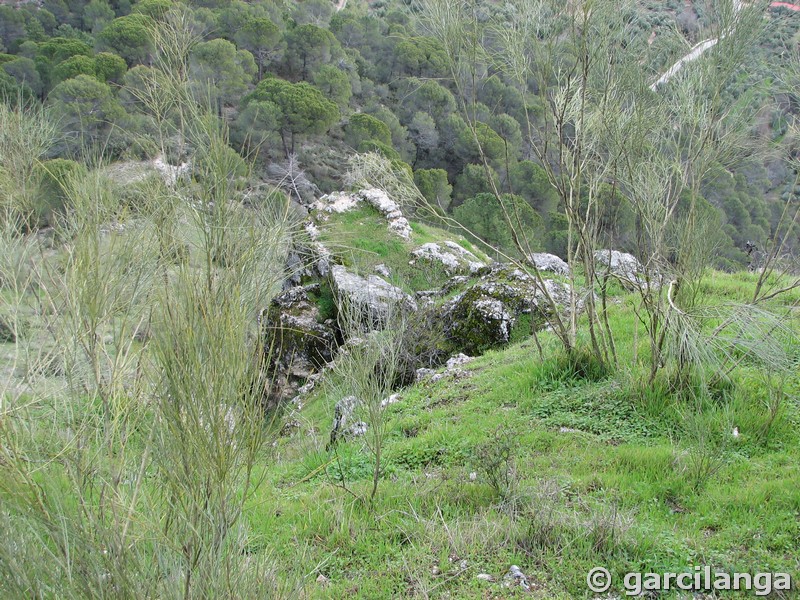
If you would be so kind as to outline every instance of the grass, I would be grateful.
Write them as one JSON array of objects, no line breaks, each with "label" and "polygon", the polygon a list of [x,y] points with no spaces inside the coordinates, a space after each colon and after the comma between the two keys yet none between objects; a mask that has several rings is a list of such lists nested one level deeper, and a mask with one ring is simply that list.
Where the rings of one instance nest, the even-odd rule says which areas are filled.
[{"label": "grass", "polygon": [[387,229],[387,221],[374,207],[364,205],[345,213],[332,215],[324,225],[322,238],[325,244],[341,257],[345,265],[365,274],[372,274],[377,265],[383,264],[389,269],[394,283],[408,292],[433,289],[445,283],[450,277],[441,265],[417,261],[409,265],[412,250],[425,243],[453,240],[483,260],[484,255],[460,235],[420,223],[412,223],[412,240],[405,241]]},{"label": "grass", "polygon": [[[338,444],[335,453],[326,449],[336,397],[320,392],[286,418],[300,423],[260,449],[248,479],[257,486],[245,504],[236,557],[274,566],[269,585],[294,591],[286,597],[321,598],[462,598],[487,597],[588,598],[585,575],[593,566],[606,566],[618,580],[628,571],[678,571],[705,564],[728,571],[800,571],[796,549],[800,544],[800,379],[796,374],[787,380],[773,412],[774,391],[760,365],[745,363],[711,390],[677,394],[669,372],[647,387],[647,339],[634,313],[636,298],[618,286],[612,289],[609,317],[620,354],[618,370],[602,369],[586,355],[563,356],[553,335],[542,331],[543,361],[521,322],[509,347],[484,354],[467,365],[463,376],[419,383],[401,391],[401,401],[386,408],[385,467],[373,505],[355,499],[369,494],[374,464],[362,438]],[[431,288],[447,278],[441,270],[424,271],[408,264],[410,250],[421,243],[455,238],[445,231],[414,224],[414,239],[408,244],[387,231],[385,220],[369,206],[332,217],[325,235],[351,266],[367,273],[383,262],[408,291]],[[100,405],[68,403],[37,389],[41,412],[33,414],[31,430],[41,448],[56,448],[71,429],[98,428],[97,423],[73,423],[73,417],[100,422]],[[710,273],[700,289],[706,301],[745,301],[752,295],[755,275]],[[36,483],[68,497],[70,488],[59,463],[36,468]],[[124,449],[127,473],[136,473],[145,435],[133,423]],[[202,268],[199,229],[180,227],[181,239],[190,247],[189,270]],[[165,460],[157,456],[143,479],[142,496],[155,504],[159,498],[158,464]],[[526,575],[532,592],[502,583],[511,565],[518,565]],[[207,373],[206,346],[198,336],[196,346],[184,350],[197,360],[195,374]],[[332,315],[333,298],[324,284],[316,301]],[[795,292],[770,302],[774,309],[786,309],[799,298]],[[204,332],[202,320],[186,324],[184,340]],[[80,523],[75,499],[65,503],[64,514]],[[3,499],[13,496],[10,478],[2,480]],[[787,315],[785,323],[798,331],[797,311]],[[224,443],[218,450],[226,461],[234,458]],[[13,354],[13,344],[2,344],[3,357]],[[6,514],[0,509],[0,531],[14,531],[2,523]],[[187,361],[174,361],[176,378]],[[234,357],[225,373],[244,360]],[[492,575],[494,583],[477,578],[478,574]],[[209,339],[219,339],[216,329],[208,329]],[[209,377],[209,386],[225,379]]]},{"label": "grass", "polygon": [[[649,390],[641,384],[643,373],[634,365],[610,374],[568,363],[554,351],[554,340],[543,334],[547,359],[540,361],[530,339],[485,355],[468,364],[468,377],[419,384],[403,391],[401,402],[390,406],[386,445],[389,465],[372,512],[338,488],[343,474],[348,487],[364,490],[371,469],[358,439],[343,446],[335,469],[322,449],[334,398],[317,397],[304,408],[302,430],[277,442],[275,466],[262,471],[267,480],[250,509],[251,525],[261,536],[264,551],[287,557],[302,555],[308,578],[307,597],[529,597],[520,589],[501,586],[509,566],[516,563],[534,584],[534,598],[589,598],[584,579],[591,566],[605,565],[618,580],[628,571],[678,571],[706,564],[729,572],[782,571],[797,574],[800,561],[795,551],[800,543],[800,408],[795,377],[779,417],[766,437],[760,434],[768,417],[760,374],[754,369],[737,371],[732,380],[698,403],[670,393],[668,377]],[[475,452],[501,426],[515,431],[513,470],[516,492],[512,499],[501,499],[480,469]],[[614,329],[630,343],[637,323],[628,302],[612,307]],[[713,290],[737,290],[742,276],[713,274],[706,284]],[[495,583],[478,580],[479,572],[493,575]],[[632,356],[622,356],[622,365],[632,365]]]}]

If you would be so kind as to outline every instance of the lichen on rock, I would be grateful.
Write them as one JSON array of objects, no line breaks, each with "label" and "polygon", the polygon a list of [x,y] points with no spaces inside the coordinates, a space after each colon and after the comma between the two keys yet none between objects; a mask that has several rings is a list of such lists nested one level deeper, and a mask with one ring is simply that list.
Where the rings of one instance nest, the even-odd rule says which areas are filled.
[{"label": "lichen on rock", "polygon": [[[558,311],[568,314],[571,294],[569,285],[553,280],[544,280],[544,291],[535,279],[519,269],[507,264],[496,264],[482,270],[480,278],[443,305],[442,312],[447,336],[455,347],[471,354],[481,353],[488,349],[503,346],[511,340],[512,331],[522,315],[530,315],[535,324],[544,325],[552,316],[553,307],[547,299],[549,294]],[[456,284],[456,288],[463,284],[463,279]]]},{"label": "lichen on rock", "polygon": [[401,289],[390,284],[379,276],[371,275],[364,277],[351,272],[341,265],[336,265],[331,268],[330,273],[331,286],[339,304],[345,304],[362,312],[364,318],[372,321],[375,326],[379,326],[387,321],[394,310],[417,311],[416,302]]},{"label": "lichen on rock", "polygon": [[416,260],[424,260],[441,264],[449,275],[462,274],[473,274],[485,266],[485,263],[472,253],[453,241],[447,240],[441,243],[430,242],[423,244],[411,252]]}]

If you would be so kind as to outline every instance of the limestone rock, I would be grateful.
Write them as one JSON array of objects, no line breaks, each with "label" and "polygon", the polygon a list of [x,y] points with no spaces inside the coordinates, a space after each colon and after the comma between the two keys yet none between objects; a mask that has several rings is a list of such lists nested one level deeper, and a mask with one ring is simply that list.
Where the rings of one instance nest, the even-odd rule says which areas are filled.
[{"label": "limestone rock", "polygon": [[446,365],[446,369],[453,369],[467,364],[474,360],[474,358],[462,353],[460,353],[447,360]]},{"label": "limestone rock", "polygon": [[512,565],[509,571],[504,578],[504,584],[508,587],[518,586],[526,591],[530,591],[530,585],[525,575],[517,565]]},{"label": "limestone rock", "polygon": [[276,377],[276,392],[282,397],[295,394],[299,385],[332,360],[337,344],[336,331],[333,322],[323,322],[318,306],[312,301],[310,294],[319,293],[319,283],[306,286],[293,287],[275,297],[267,310],[264,324],[266,336],[265,347],[270,353],[268,357],[271,369]]},{"label": "limestone rock", "polygon": [[566,262],[554,254],[544,253],[534,253],[529,256],[531,261],[539,271],[551,272],[555,274],[566,276],[570,276],[570,267]]},{"label": "limestone rock", "polygon": [[634,288],[646,285],[644,275],[644,268],[640,261],[634,256],[630,254],[614,250],[597,250],[594,254],[595,261],[598,263],[598,272],[601,273],[605,272],[619,279],[624,286],[630,288]]},{"label": "limestone rock", "polygon": [[322,196],[321,198],[312,204],[312,208],[317,210],[325,220],[329,214],[339,214],[350,211],[357,207],[360,202],[365,202],[373,206],[388,220],[388,230],[407,241],[411,239],[412,230],[408,220],[404,217],[400,206],[391,199],[387,193],[378,189],[373,188],[362,190],[356,193],[338,192]]},{"label": "limestone rock", "polygon": [[461,379],[468,376],[469,372],[461,368],[475,358],[460,353],[446,360],[444,371],[437,373],[434,369],[428,368],[421,368],[416,370],[415,375],[415,382],[418,383],[427,380],[431,383],[435,383],[445,378],[454,379]]},{"label": "limestone rock", "polygon": [[360,310],[364,316],[378,326],[386,322],[392,310],[402,310],[417,311],[417,306],[414,300],[406,293],[376,275],[370,275],[365,278],[351,272],[341,265],[331,267],[330,274],[331,285],[337,300],[340,304],[345,303]]},{"label": "limestone rock", "polygon": [[441,243],[426,243],[413,250],[411,254],[418,260],[424,260],[443,265],[447,273],[451,275],[458,274],[473,274],[486,265],[472,253],[455,242],[448,240]]},{"label": "limestone rock", "polygon": [[[442,306],[446,334],[455,346],[471,354],[480,353],[490,348],[502,346],[510,341],[512,330],[521,315],[528,314],[540,325],[544,325],[552,315],[552,307],[543,291],[534,279],[520,270],[508,265],[497,264],[481,271],[481,278]],[[544,280],[544,286],[560,312],[568,313],[570,301],[570,287],[566,284],[552,280]]]},{"label": "limestone rock", "polygon": [[322,196],[322,197],[312,204],[312,208],[327,214],[341,214],[354,209],[358,206],[359,200],[357,196],[343,192],[336,192]]},{"label": "limestone rock", "polygon": [[360,402],[355,396],[347,396],[338,401],[334,408],[334,418],[330,438],[329,446],[333,446],[341,439],[356,437],[364,434],[367,430],[367,424],[362,421],[355,421],[355,414]]},{"label": "limestone rock", "polygon": [[410,240],[412,232],[411,226],[407,220],[403,215],[399,205],[392,200],[385,191],[373,188],[359,191],[359,195],[382,213],[386,217],[389,222],[389,230],[406,240]]},{"label": "limestone rock", "polygon": [[374,266],[374,271],[380,276],[387,279],[391,277],[391,273],[388,267],[384,264],[379,264]]}]

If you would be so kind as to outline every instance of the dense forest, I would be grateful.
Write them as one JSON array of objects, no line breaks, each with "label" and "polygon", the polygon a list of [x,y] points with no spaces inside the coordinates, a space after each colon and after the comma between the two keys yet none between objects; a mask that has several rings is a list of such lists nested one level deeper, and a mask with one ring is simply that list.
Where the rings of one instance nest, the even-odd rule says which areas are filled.
[{"label": "dense forest", "polygon": [[[536,248],[565,256],[565,228],[558,199],[530,143],[529,129],[543,126],[543,95],[533,80],[524,86],[487,60],[476,70],[469,93],[471,117],[480,122],[479,137],[463,118],[463,94],[454,87],[447,49],[419,23],[415,3],[351,1],[336,5],[326,0],[198,3],[174,4],[165,0],[68,2],[54,0],[0,5],[0,93],[10,102],[42,102],[59,122],[63,138],[48,151],[52,159],[84,161],[87,154],[100,152],[106,162],[155,159],[163,149],[167,163],[180,166],[188,153],[176,135],[162,149],[152,142],[156,128],[152,107],[142,97],[149,81],[159,82],[159,66],[154,63],[153,26],[178,5],[193,35],[186,73],[199,95],[207,96],[230,127],[230,146],[255,165],[258,176],[277,181],[291,155],[292,169],[305,172],[306,194],[339,190],[348,155],[371,150],[408,166],[427,199],[492,243],[513,252],[513,245],[502,232],[500,208],[489,198],[483,156],[499,191],[517,196],[532,209],[526,218],[536,232]],[[734,166],[721,163],[709,169],[702,183],[702,196],[718,214],[720,229],[715,265],[729,270],[748,265],[747,242],[764,247],[777,225],[785,201],[796,193],[796,176],[785,160],[797,150],[787,127],[797,110],[796,96],[780,71],[795,48],[800,18],[791,8],[776,6],[768,10],[769,25],[740,73],[732,75],[724,92],[731,103],[748,105],[753,119],[748,128],[757,148]],[[648,48],[641,68],[654,79],[711,29],[709,5],[671,1],[630,6],[625,25],[630,44]],[[604,234],[611,245],[627,251],[635,248],[635,216],[623,199],[610,208]],[[514,6],[488,1],[475,5],[477,19],[514,20]],[[37,207],[42,219],[57,205]]]}]

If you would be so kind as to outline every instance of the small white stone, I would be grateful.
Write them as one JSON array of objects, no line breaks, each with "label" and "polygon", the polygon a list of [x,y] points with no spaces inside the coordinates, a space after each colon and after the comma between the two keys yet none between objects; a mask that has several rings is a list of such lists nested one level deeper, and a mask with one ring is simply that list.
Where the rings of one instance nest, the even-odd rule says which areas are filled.
[{"label": "small white stone", "polygon": [[381,407],[384,408],[389,405],[397,403],[400,401],[400,394],[395,393],[386,398],[381,401]]}]

